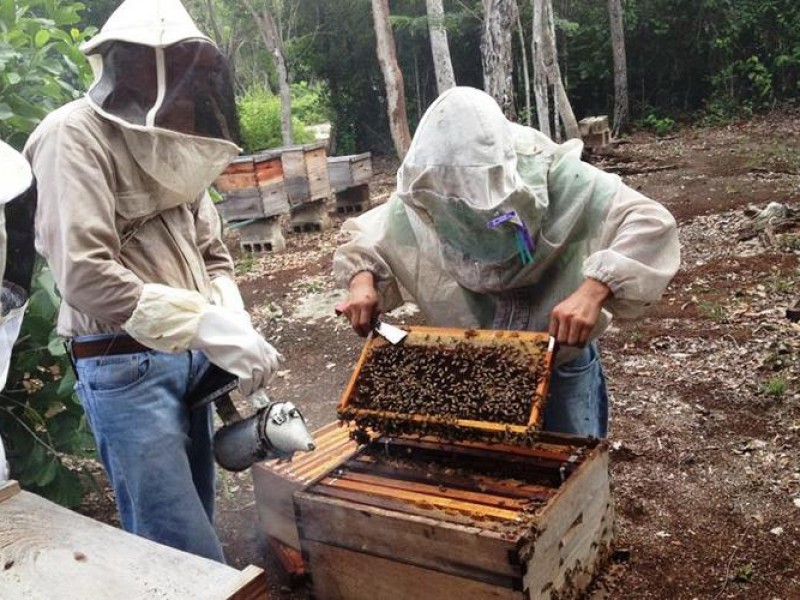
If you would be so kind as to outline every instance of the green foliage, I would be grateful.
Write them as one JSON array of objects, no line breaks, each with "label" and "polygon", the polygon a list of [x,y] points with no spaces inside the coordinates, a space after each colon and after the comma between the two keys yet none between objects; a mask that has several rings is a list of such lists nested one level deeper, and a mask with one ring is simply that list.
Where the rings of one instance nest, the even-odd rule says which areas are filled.
[{"label": "green foliage", "polygon": [[[282,146],[281,123],[281,100],[262,87],[253,87],[237,102],[245,151],[250,153]],[[311,135],[297,117],[293,115],[293,133],[294,143],[299,144],[312,141]]]},{"label": "green foliage", "polygon": [[66,0],[30,0],[23,5],[14,0],[0,0],[0,138],[17,147],[21,147],[28,135],[46,114],[68,101],[78,97],[91,78],[87,63],[77,46],[93,32],[94,28],[78,29],[83,4]]},{"label": "green foliage", "polygon": [[92,438],[87,428],[82,410],[73,390],[75,380],[61,340],[55,333],[54,324],[59,304],[52,273],[40,265],[35,276],[29,305],[24,318],[20,335],[14,348],[6,387],[0,394],[0,431],[6,444],[12,469],[12,476],[20,481],[21,485],[66,506],[75,506],[80,502],[81,488],[77,475],[66,466],[63,459],[67,455],[89,456],[93,450]]},{"label": "green foliage", "polygon": [[640,122],[640,126],[653,132],[657,136],[659,137],[667,135],[675,130],[677,125],[675,121],[668,117],[658,117],[655,113],[650,113]]},{"label": "green foliage", "polygon": [[764,390],[766,394],[776,399],[779,399],[783,397],[786,391],[787,383],[785,378],[781,376],[776,376],[768,380],[764,387]]},{"label": "green foliage", "polygon": [[295,117],[303,123],[308,125],[321,123],[329,121],[330,110],[328,104],[328,93],[325,85],[321,83],[312,84],[302,81],[291,85],[292,97],[292,112]]}]

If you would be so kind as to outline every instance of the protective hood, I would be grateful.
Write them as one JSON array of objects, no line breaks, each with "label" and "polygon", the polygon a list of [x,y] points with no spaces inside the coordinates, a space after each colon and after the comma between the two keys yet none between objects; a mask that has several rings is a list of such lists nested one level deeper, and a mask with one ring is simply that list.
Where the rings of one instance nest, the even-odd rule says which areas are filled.
[{"label": "protective hood", "polygon": [[13,148],[4,142],[0,141],[0,205],[4,205],[8,202],[18,197],[31,187],[33,181],[33,177],[31,169],[28,163],[22,155]]},{"label": "protective hood", "polygon": [[[34,187],[34,182],[30,166],[21,154],[0,140],[0,278],[2,285],[0,292],[0,391],[4,388],[10,361],[11,351],[19,333],[23,316],[27,303],[27,290],[17,284],[4,279],[6,272],[7,239],[6,220],[9,207],[14,207],[14,214],[23,213],[29,215],[27,222],[27,237],[23,241],[29,251],[27,256],[15,257],[14,266],[18,272],[22,263],[33,265],[34,253],[32,245],[33,222],[30,207],[19,206],[20,202],[25,203]],[[18,235],[11,236],[12,243],[18,246]],[[26,275],[29,283],[30,275],[29,269]],[[14,233],[23,233],[14,229]]]},{"label": "protective hood", "polygon": [[428,109],[420,122],[409,150],[398,173],[397,195],[410,210],[409,218],[418,240],[436,237],[442,264],[461,285],[474,292],[493,293],[534,283],[566,241],[575,234],[595,191],[593,182],[580,181],[583,187],[565,201],[554,202],[553,195],[571,187],[569,178],[580,177],[580,153],[583,145],[577,140],[559,146],[535,130],[507,121],[493,97],[475,88],[455,87],[442,94]]},{"label": "protective hood", "polygon": [[239,132],[231,74],[226,59],[210,39],[199,31],[179,0],[125,0],[112,15],[98,34],[81,47],[88,57],[96,78],[85,97],[97,113],[121,126],[127,143],[140,167],[162,185],[169,183],[170,193],[177,193],[183,203],[193,201],[219,174],[238,153]]}]

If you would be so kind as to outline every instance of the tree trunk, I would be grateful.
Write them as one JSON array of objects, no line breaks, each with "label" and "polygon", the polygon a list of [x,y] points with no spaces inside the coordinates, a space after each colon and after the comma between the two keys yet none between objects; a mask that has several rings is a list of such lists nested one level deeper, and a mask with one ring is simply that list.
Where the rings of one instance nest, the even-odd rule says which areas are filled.
[{"label": "tree trunk", "polygon": [[532,40],[531,45],[534,68],[534,95],[536,106],[539,131],[552,139],[550,123],[550,116],[549,95],[547,83],[547,75],[544,61],[542,15],[542,4],[537,0],[532,0],[533,8]]},{"label": "tree trunk", "polygon": [[579,127],[564,87],[558,62],[555,41],[555,32],[551,0],[535,0],[540,7],[541,15],[543,60],[549,81],[554,89],[554,99],[568,138],[581,138]]},{"label": "tree trunk", "polygon": [[520,14],[518,10],[517,17],[517,27],[520,40],[520,45],[522,57],[523,73],[524,89],[526,112],[525,120],[527,125],[530,126],[532,122],[531,100],[530,89],[530,78],[524,30]]},{"label": "tree trunk", "polygon": [[284,146],[293,145],[291,98],[291,93],[283,43],[275,18],[268,5],[265,5],[261,11],[256,11],[251,0],[243,0],[246,7],[252,15],[258,26],[259,32],[266,47],[273,57],[278,77],[279,94],[281,102],[281,122],[282,142]]},{"label": "tree trunk", "polygon": [[629,114],[628,79],[627,73],[623,7],[620,0],[608,0],[614,71],[614,88],[615,92],[614,103],[613,136],[617,137],[627,125]]},{"label": "tree trunk", "polygon": [[449,49],[447,33],[444,23],[444,13],[442,0],[426,0],[428,24],[430,40],[437,85],[438,95],[456,85]]},{"label": "tree trunk", "polygon": [[512,33],[517,13],[517,7],[516,0],[483,0],[484,14],[484,25],[481,43],[481,50],[484,84],[485,91],[495,98],[507,118],[512,121],[516,121],[516,112],[514,104],[513,79]]},{"label": "tree trunk", "polygon": [[403,77],[397,63],[394,39],[389,22],[389,11],[388,0],[371,0],[376,40],[376,46],[377,56],[386,86],[388,115],[391,133],[398,157],[402,160],[410,147],[411,137],[407,119],[406,103],[404,91]]}]

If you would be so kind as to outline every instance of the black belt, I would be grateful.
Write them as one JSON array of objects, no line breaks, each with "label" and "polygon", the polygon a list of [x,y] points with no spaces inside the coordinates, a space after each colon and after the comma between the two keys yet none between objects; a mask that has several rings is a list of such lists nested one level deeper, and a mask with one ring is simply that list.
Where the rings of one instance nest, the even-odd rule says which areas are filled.
[{"label": "black belt", "polygon": [[84,341],[72,341],[68,344],[73,358],[80,359],[112,355],[129,354],[151,351],[151,349],[125,334],[115,336],[96,340]]}]

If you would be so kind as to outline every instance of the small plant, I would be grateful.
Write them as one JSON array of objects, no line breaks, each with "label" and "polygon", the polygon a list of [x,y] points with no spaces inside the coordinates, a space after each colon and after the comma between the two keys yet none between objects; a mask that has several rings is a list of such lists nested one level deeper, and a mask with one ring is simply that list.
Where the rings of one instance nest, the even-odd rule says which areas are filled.
[{"label": "small plant", "polygon": [[235,268],[235,272],[237,276],[245,275],[253,271],[258,264],[258,257],[253,254],[245,253],[236,263]]},{"label": "small plant", "polygon": [[321,293],[324,289],[324,284],[322,280],[316,279],[313,279],[301,282],[298,286],[301,291],[306,295],[311,294],[316,294]]},{"label": "small plant", "polygon": [[701,315],[702,316],[718,322],[723,322],[727,320],[727,315],[723,306],[703,301],[698,304],[698,308]]},{"label": "small plant", "polygon": [[782,398],[786,391],[787,384],[785,378],[781,376],[774,376],[765,384],[765,390],[766,394],[776,399]]},{"label": "small plant", "polygon": [[641,123],[643,127],[655,133],[656,137],[661,137],[673,132],[676,128],[676,122],[672,119],[668,117],[659,117],[653,113],[649,113]]},{"label": "small plant", "polygon": [[747,563],[740,566],[737,570],[734,580],[741,583],[747,583],[751,581],[755,573],[754,567],[752,563]]}]

